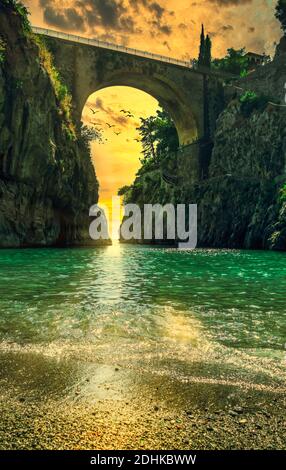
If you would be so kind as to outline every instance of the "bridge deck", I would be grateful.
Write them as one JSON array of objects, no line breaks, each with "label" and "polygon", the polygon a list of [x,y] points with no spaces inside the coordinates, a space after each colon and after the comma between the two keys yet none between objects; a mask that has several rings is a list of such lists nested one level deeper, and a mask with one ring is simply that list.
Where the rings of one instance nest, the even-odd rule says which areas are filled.
[{"label": "bridge deck", "polygon": [[89,45],[94,47],[107,49],[141,57],[151,59],[170,64],[172,64],[191,69],[194,67],[190,62],[177,60],[173,58],[136,49],[122,46],[95,39],[91,39],[70,34],[59,32],[52,30],[33,26],[32,29],[36,34],[49,36],[73,42]]}]

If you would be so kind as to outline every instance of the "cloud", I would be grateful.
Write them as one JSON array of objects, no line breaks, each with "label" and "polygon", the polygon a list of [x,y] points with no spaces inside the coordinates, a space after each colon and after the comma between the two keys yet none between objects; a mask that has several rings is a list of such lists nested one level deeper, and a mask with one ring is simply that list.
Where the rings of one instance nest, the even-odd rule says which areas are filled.
[{"label": "cloud", "polygon": [[234,30],[233,26],[229,25],[224,25],[219,29],[224,32],[230,31],[233,31]]},{"label": "cloud", "polygon": [[98,28],[103,28],[107,30],[105,34],[110,30],[127,33],[138,34],[142,34],[142,29],[137,26],[136,15],[133,13],[139,13],[140,8],[146,9],[152,19],[145,22],[153,27],[150,32],[153,35],[155,30],[157,34],[170,35],[172,31],[172,27],[163,20],[167,16],[172,16],[174,12],[168,10],[157,1],[143,0],[77,0],[64,3],[58,0],[39,0],[39,4],[43,11],[44,20],[48,25],[59,28],[63,30],[84,32],[90,30],[98,32]]},{"label": "cloud", "polygon": [[85,29],[84,20],[77,12],[74,8],[69,8],[64,11],[64,13],[57,12],[52,6],[47,6],[44,10],[44,19],[47,24],[58,27],[62,29],[75,30],[79,30],[84,31]]},{"label": "cloud", "polygon": [[69,3],[72,5],[68,7],[63,6],[62,2],[51,0],[40,0],[39,3],[42,9],[45,22],[49,25],[59,27],[65,30],[73,30],[84,31],[87,29],[95,29],[99,26],[103,28],[132,33],[135,33],[135,24],[134,20],[124,5],[123,0],[78,0]]},{"label": "cloud", "polygon": [[161,20],[163,16],[166,11],[159,3],[155,2],[154,2],[150,5],[149,9],[152,13],[153,11],[155,15],[158,20]]},{"label": "cloud", "polygon": [[260,52],[273,53],[273,42],[279,40],[280,33],[279,24],[274,17],[274,2],[262,0],[206,0],[200,1],[182,0],[31,0],[23,0],[29,4],[32,15],[36,19],[35,24],[40,24],[43,17],[42,25],[60,30],[74,32],[84,35],[160,54],[166,54],[167,49],[166,40],[172,49],[170,55],[180,59],[186,56],[197,57],[199,45],[201,23],[205,22],[205,30],[213,35],[213,57],[222,57],[229,47],[239,48],[244,47]]},{"label": "cloud", "polygon": [[253,0],[208,0],[209,3],[215,3],[218,5],[223,7],[238,6],[244,5],[252,3]]},{"label": "cloud", "polygon": [[171,25],[165,22],[166,17],[170,16],[174,16],[174,11],[169,10],[161,5],[159,2],[150,0],[129,0],[130,5],[131,5],[137,13],[140,5],[146,9],[151,15],[151,20],[148,21],[148,23],[151,27],[150,34],[152,37],[160,35],[165,35],[170,36],[173,30]]}]

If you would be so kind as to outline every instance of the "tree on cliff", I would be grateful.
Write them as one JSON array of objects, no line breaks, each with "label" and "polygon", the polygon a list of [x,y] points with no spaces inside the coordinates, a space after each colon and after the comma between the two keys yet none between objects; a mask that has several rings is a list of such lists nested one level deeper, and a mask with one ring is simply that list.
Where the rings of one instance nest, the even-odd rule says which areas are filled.
[{"label": "tree on cliff", "polygon": [[211,67],[211,49],[212,45],[211,40],[208,34],[205,41],[205,50],[204,65],[209,68]]},{"label": "tree on cliff", "polygon": [[198,65],[200,66],[204,65],[205,47],[205,39],[204,30],[204,26],[202,23],[202,27],[200,39],[200,45],[198,61]]},{"label": "tree on cliff", "polygon": [[236,50],[232,48],[229,48],[225,57],[221,59],[213,59],[212,64],[213,68],[229,73],[237,75],[244,75],[248,69],[249,65],[249,60],[245,53],[245,48],[240,49]]},{"label": "tree on cliff", "polygon": [[167,112],[159,109],[156,114],[145,119],[141,117],[141,124],[137,129],[141,137],[143,158],[140,160],[142,165],[137,174],[137,177],[134,183],[130,186],[124,186],[118,190],[118,195],[124,197],[124,203],[126,204],[133,201],[136,193],[137,197],[143,190],[144,181],[141,177],[151,171],[158,168],[158,163],[169,158],[172,160],[174,151],[175,153],[179,146],[178,134],[173,121]]},{"label": "tree on cliff", "polygon": [[278,0],[276,7],[275,17],[279,20],[281,24],[281,29],[283,30],[284,36],[286,33],[286,0]]},{"label": "tree on cliff", "polygon": [[198,62],[198,66],[201,66],[210,68],[211,64],[211,46],[212,46],[210,38],[208,34],[205,38],[204,27],[204,25],[202,25],[201,35],[200,40],[200,45]]},{"label": "tree on cliff", "polygon": [[143,148],[143,159],[141,160],[142,164],[148,161],[159,162],[164,156],[177,150],[179,144],[177,132],[174,123],[168,114],[162,110],[158,110],[156,115],[148,117],[147,119],[141,118],[141,124],[138,128]]}]

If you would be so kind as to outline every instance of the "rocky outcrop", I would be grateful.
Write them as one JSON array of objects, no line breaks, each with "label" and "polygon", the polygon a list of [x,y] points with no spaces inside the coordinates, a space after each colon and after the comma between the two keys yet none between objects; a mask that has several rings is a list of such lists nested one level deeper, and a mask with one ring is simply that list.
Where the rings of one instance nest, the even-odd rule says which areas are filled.
[{"label": "rocky outcrop", "polygon": [[[263,249],[286,250],[286,204],[285,189],[282,196],[282,189],[286,184],[286,107],[278,105],[284,103],[284,83],[286,79],[286,53],[280,44],[280,48],[273,63],[261,68],[249,78],[225,89],[226,107],[220,114],[213,128],[213,147],[206,177],[195,182],[188,175],[188,164],[183,162],[179,154],[177,159],[179,180],[176,186],[166,185],[162,177],[162,171],[139,174],[127,196],[128,202],[151,203],[196,203],[198,207],[198,244],[202,247]],[[257,98],[246,100],[240,99],[246,90],[257,92]],[[277,79],[281,86],[280,97],[273,96]]]},{"label": "rocky outcrop", "polygon": [[60,98],[49,72],[44,66],[39,47],[26,24],[25,15],[14,6],[12,1],[0,1],[0,198],[0,247],[67,245],[90,243],[88,229],[90,221],[88,215],[90,206],[98,201],[98,184],[90,157],[88,145],[80,135],[79,129],[73,128],[71,120],[61,107]]}]

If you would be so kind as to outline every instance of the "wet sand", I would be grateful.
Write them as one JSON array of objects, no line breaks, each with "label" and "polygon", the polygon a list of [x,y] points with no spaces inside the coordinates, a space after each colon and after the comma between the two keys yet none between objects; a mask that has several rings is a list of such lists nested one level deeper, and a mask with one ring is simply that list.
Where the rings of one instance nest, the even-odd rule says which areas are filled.
[{"label": "wet sand", "polygon": [[79,379],[76,373],[76,361],[46,360],[34,353],[7,352],[1,354],[0,407],[1,411],[0,430],[0,449],[79,449],[85,450],[128,449],[196,449],[286,449],[285,391],[281,385],[263,385],[209,377],[205,369],[203,377],[195,374],[182,381],[162,374],[151,374],[142,370],[133,370],[122,365],[79,363],[77,369],[82,371]]}]

